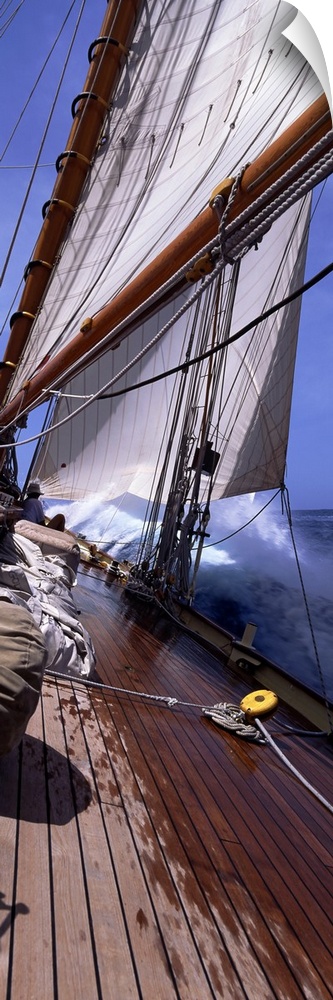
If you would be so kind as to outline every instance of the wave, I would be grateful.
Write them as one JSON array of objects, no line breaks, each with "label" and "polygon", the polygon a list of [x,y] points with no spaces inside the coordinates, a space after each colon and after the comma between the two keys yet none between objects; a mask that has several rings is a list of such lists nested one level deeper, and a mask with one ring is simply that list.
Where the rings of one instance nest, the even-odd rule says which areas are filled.
[{"label": "wave", "polygon": [[[294,512],[292,518],[292,536],[287,518],[276,502],[262,511],[259,497],[247,496],[212,504],[210,536],[205,547],[196,585],[194,607],[239,637],[248,621],[255,622],[257,629],[254,644],[258,650],[314,690],[333,699],[333,682],[331,666],[331,648],[333,628],[332,532],[333,510],[307,510]],[[136,561],[146,504],[136,498],[126,496],[126,507],[108,503],[74,502],[60,505],[66,514],[66,523],[71,530],[82,533],[116,558]],[[54,513],[59,504],[52,502],[45,509]]]}]

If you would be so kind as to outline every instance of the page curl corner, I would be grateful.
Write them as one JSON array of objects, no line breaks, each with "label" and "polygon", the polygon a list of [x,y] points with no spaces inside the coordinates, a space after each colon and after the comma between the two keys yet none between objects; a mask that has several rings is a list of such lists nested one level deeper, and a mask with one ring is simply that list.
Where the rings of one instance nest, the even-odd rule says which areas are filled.
[{"label": "page curl corner", "polygon": [[333,121],[333,104],[332,100],[333,84],[333,51],[332,38],[328,21],[327,4],[324,11],[324,0],[317,0],[315,11],[311,0],[298,0],[295,16],[288,26],[282,33],[300,51],[312,68],[319,80],[327,97],[332,119]]}]

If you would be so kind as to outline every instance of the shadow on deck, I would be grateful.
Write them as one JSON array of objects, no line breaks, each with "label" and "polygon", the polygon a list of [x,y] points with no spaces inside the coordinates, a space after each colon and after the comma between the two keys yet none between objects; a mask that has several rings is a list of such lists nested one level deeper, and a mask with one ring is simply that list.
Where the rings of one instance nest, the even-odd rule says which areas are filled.
[{"label": "shadow on deck", "polygon": [[[70,1000],[73,996],[93,1000],[151,1000],[231,998],[298,1000],[303,997],[327,1000],[333,995],[332,931],[333,873],[330,814],[285,768],[269,746],[244,743],[203,717],[200,708],[224,700],[238,703],[248,690],[220,662],[171,625],[152,620],[143,627],[141,611],[128,605],[121,592],[105,592],[102,587],[78,592],[86,624],[96,646],[99,678],[114,689],[88,689],[78,682],[45,678],[42,699],[19,749],[0,761],[0,839],[1,861],[0,906],[0,990],[5,1000]],[[323,737],[313,742],[297,739],[277,726],[294,718],[282,705],[268,727],[291,760],[326,796],[331,778],[332,753]],[[162,695],[179,699],[173,709],[153,698]]]}]

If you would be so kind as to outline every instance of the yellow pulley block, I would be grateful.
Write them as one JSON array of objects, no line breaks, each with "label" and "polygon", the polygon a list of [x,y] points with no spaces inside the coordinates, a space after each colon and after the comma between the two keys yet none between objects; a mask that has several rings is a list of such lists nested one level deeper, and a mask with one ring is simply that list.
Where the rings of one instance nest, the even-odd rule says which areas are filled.
[{"label": "yellow pulley block", "polygon": [[274,692],[263,689],[251,693],[244,697],[240,703],[240,708],[248,718],[252,718],[276,710],[278,703],[278,698]]},{"label": "yellow pulley block", "polygon": [[197,281],[201,279],[206,275],[212,272],[213,268],[213,262],[211,256],[207,251],[201,258],[197,260],[193,266],[186,274],[186,280],[189,282],[193,282]]},{"label": "yellow pulley block", "polygon": [[220,184],[215,187],[210,197],[209,202],[210,207],[213,207],[215,199],[218,197],[222,197],[226,204],[235,181],[235,177],[227,177],[220,182]]}]

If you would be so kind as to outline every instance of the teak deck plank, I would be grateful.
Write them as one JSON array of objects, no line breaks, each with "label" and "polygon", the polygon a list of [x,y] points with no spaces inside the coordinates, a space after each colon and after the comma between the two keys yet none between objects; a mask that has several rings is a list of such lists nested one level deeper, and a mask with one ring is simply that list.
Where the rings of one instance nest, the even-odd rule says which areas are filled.
[{"label": "teak deck plank", "polygon": [[[325,910],[319,912],[319,911],[315,904],[314,909],[314,920],[319,919],[324,926],[323,932],[323,936],[325,940],[325,932],[330,933],[331,926],[330,917],[330,911],[328,908],[328,918],[326,924],[326,917]],[[322,956],[327,970],[327,976],[330,989],[331,987],[331,975],[329,967],[331,962],[330,939],[328,936],[328,950],[324,949],[324,955]],[[305,893],[303,879],[301,882],[301,891],[304,897],[303,902],[305,909],[307,909],[307,890],[305,886]],[[277,757],[274,761],[274,754],[273,756],[271,764],[272,769],[282,767],[279,761],[276,765]],[[305,930],[304,932],[306,936],[307,930],[313,933],[313,928],[307,927],[307,915],[305,915],[304,920]],[[315,869],[318,869],[317,859],[312,849],[311,856]],[[294,851],[294,863],[300,861],[299,852]],[[329,894],[327,900],[323,899],[323,907],[325,907],[325,903],[329,904],[333,900]],[[262,750],[257,751],[257,748],[251,748],[251,754],[262,753]],[[293,866],[289,864],[289,873],[292,880],[293,877]],[[316,929],[315,931],[314,937],[315,939],[311,949],[315,952]],[[237,752],[239,756],[245,752],[237,746]],[[264,803],[264,815],[267,810],[267,801],[265,798]],[[329,821],[328,814],[326,814],[325,819],[328,827]],[[298,914],[298,919],[302,919],[302,910]],[[287,847],[289,847],[288,840],[284,837]],[[325,952],[328,957],[328,965],[325,958],[325,957]],[[274,784],[272,784],[271,788],[274,795]],[[329,856],[327,853],[325,860],[329,861]],[[248,784],[249,774],[247,776],[246,788]],[[303,813],[304,811],[304,792],[303,794]],[[297,831],[297,823],[296,821],[295,832]],[[308,902],[313,898],[311,895]],[[242,795],[244,790],[240,789]],[[239,823],[239,816],[237,819],[237,823]],[[273,824],[273,835],[274,833],[274,822]],[[308,862],[307,856],[304,860]],[[284,867],[285,865],[285,860],[283,857]],[[325,871],[322,877],[325,878]],[[273,837],[273,847],[274,845],[274,835]],[[292,782],[296,782],[294,778]],[[317,847],[315,843],[313,847]],[[263,832],[260,829],[260,834]],[[325,898],[325,893],[322,894]],[[317,816],[318,814],[318,807],[317,809]]]},{"label": "teak deck plank", "polygon": [[[193,981],[197,982],[198,996],[208,990],[207,979],[203,972],[201,957],[201,948],[211,952],[211,962],[216,961],[217,949],[221,950],[221,943],[212,923],[208,943],[205,932],[200,932],[208,913],[202,911],[202,902],[196,881],[191,876],[191,871],[187,872],[188,888],[188,907],[183,906],[178,874],[180,870],[184,871],[184,858],[178,838],[173,836],[167,849],[169,830],[169,814],[165,810],[157,787],[153,786],[150,761],[146,759],[131,732],[130,726],[125,726],[126,749],[118,773],[124,805],[153,901],[159,913],[159,919],[171,966],[175,966],[174,943],[177,939],[179,952],[176,961],[177,974],[182,983],[182,996],[190,996],[193,991]],[[118,753],[122,740],[120,734],[124,729],[123,718],[124,714],[123,707],[112,706],[111,716],[106,706],[105,718],[111,747],[117,731],[120,745],[117,740]],[[199,947],[191,924],[199,921],[189,921],[189,907],[193,911],[200,906]],[[192,988],[185,984],[190,969]],[[228,969],[229,980],[234,978],[233,971],[229,964]],[[103,712],[99,706],[99,718],[103,720]],[[150,743],[150,757],[154,749]],[[176,877],[173,870],[173,862],[176,869]]]},{"label": "teak deck plank", "polygon": [[[66,996],[66,991],[82,995],[88,986],[91,1000],[98,996],[96,981],[95,966],[90,929],[90,916],[87,906],[85,875],[82,863],[77,821],[80,810],[89,804],[90,794],[86,775],[79,769],[77,794],[80,798],[78,807],[75,802],[76,773],[72,769],[68,760],[63,717],[57,686],[47,683],[47,711],[45,715],[45,737],[47,742],[65,763],[61,768],[52,763],[48,771],[48,791],[50,810],[50,842],[54,916],[54,958],[56,987],[60,996]],[[73,727],[76,720],[72,719]],[[69,821],[64,821],[67,816]]]},{"label": "teak deck plank", "polygon": [[[155,1000],[157,995],[167,999],[174,988],[167,958],[167,953],[163,954],[163,940],[160,936],[154,905],[155,887],[148,888],[145,878],[144,856],[149,856],[150,865],[154,856],[154,831],[151,825],[147,808],[121,742],[114,726],[110,726],[110,717],[108,711],[103,715],[103,703],[100,698],[97,703],[98,724],[104,731],[104,753],[116,773],[122,807],[116,810],[108,803],[103,803],[102,809],[106,828],[112,850],[112,855],[137,976],[143,996]],[[162,885],[164,881],[161,872],[159,898],[159,920],[163,922],[164,914],[169,914],[165,931],[171,934],[172,913],[168,904],[170,897],[170,887],[164,897]],[[178,914],[177,923],[177,934],[184,943],[184,961],[186,949],[190,951],[188,960],[194,977],[197,957],[189,947],[187,934],[182,938],[182,923]],[[156,968],[156,951],[161,957],[160,965]],[[202,987],[204,980],[198,974],[198,989]],[[184,989],[184,998],[191,995]]]},{"label": "teak deck plank", "polygon": [[[153,739],[154,746],[158,746],[159,732],[155,732]],[[326,987],[322,987],[322,982],[317,979],[316,982],[316,986],[317,992],[321,989]],[[293,937],[293,932],[290,925],[288,931],[289,935],[289,939]],[[297,945],[298,943],[296,937],[294,937],[294,947],[297,954]],[[316,915],[325,920],[325,914],[321,912]],[[266,804],[265,817],[270,816],[267,812],[267,802]],[[261,828],[258,835],[259,839],[262,832]],[[307,933],[307,928],[305,927],[304,937]],[[304,973],[300,972],[301,980],[303,977]],[[187,767],[189,767],[189,758],[187,761]],[[134,687],[136,678],[133,677]],[[252,816],[252,823],[256,818]],[[305,925],[307,919],[305,916]],[[160,724],[160,725],[161,727],[164,721]],[[304,888],[302,882],[302,890]],[[248,780],[248,773],[247,775],[247,782]],[[298,915],[298,919],[300,919],[299,914]],[[138,655],[136,652],[136,658]],[[253,752],[257,752],[256,750]],[[262,752],[262,750],[258,752]],[[274,828],[273,831],[274,834]],[[184,740],[184,735],[183,738]],[[242,751],[237,751],[240,752]],[[246,835],[246,831],[245,832]]]},{"label": "teak deck plank", "polygon": [[0,904],[0,996],[5,998],[7,979],[11,980],[13,968],[13,941],[14,931],[19,923],[25,918],[27,911],[26,904],[17,896],[16,889],[17,855],[19,826],[17,819],[19,780],[19,751],[16,750],[2,760],[0,787],[0,863],[1,867]]},{"label": "teak deck plank", "polygon": [[[253,933],[253,917],[252,920],[252,934],[251,931],[251,921],[249,921],[248,941],[252,943],[252,947],[256,948],[260,950],[261,944],[263,947],[263,942],[265,939],[262,926],[259,927],[261,919],[261,914],[257,911],[256,920],[257,927],[256,925]],[[317,931],[315,929],[316,921],[325,916],[322,912],[318,914],[314,912],[312,919],[314,923],[314,927],[308,928],[310,933],[312,929],[313,939],[309,950],[315,954],[315,947]],[[163,742],[159,736],[162,728],[164,729],[166,724],[164,716],[159,725],[159,731],[156,732],[153,738],[154,746],[158,749],[159,738],[163,749]],[[245,886],[243,886],[242,901],[242,907],[239,919],[241,922],[247,909],[247,896]],[[177,777],[174,777],[175,773],[175,768],[172,763],[172,758],[169,756],[169,771],[170,777],[173,776],[175,785],[177,786]],[[298,923],[304,919],[304,931],[303,938],[307,933],[307,929],[306,925],[307,917],[303,918],[302,910],[301,912],[297,912],[297,919]],[[293,935],[292,927],[290,923],[288,936],[289,948]],[[274,949],[271,937],[270,949],[271,955],[271,960],[273,963],[274,957]],[[257,836],[259,840],[261,836],[263,828],[257,828]],[[255,825],[255,817],[251,817],[251,830]],[[161,761],[159,761],[157,768],[157,774],[159,774],[161,769]],[[210,831],[209,838],[210,849],[211,849],[212,835]],[[326,975],[329,976],[329,964],[326,965]],[[297,942],[295,937],[294,939],[294,947],[297,952]],[[252,874],[252,883],[254,878],[256,878],[256,869]],[[323,936],[326,929],[329,931],[329,923],[327,923],[327,928],[324,927],[323,932]],[[244,790],[242,787],[240,791],[244,797]],[[178,818],[178,828],[181,828]],[[298,965],[302,964],[298,958]],[[179,807],[175,810],[175,812],[179,811]],[[211,856],[211,861],[215,860]],[[322,919],[321,923],[326,922]],[[142,736],[140,741],[142,745]],[[223,882],[223,874],[222,876],[222,884]],[[279,976],[277,976],[278,982],[279,980]],[[183,732],[183,739],[185,738]],[[237,962],[237,959],[233,959]],[[325,972],[325,967],[323,971]]]},{"label": "teak deck plank", "polygon": [[[126,768],[122,776],[122,792],[126,809],[147,878],[150,882],[152,895],[160,914],[161,928],[171,964],[177,977],[178,988],[182,985],[182,996],[193,996],[193,985],[195,982],[199,995],[215,996],[214,988],[209,992],[209,979],[218,977],[218,970],[223,971],[230,988],[236,989],[242,995],[241,985],[236,977],[217,928],[197,882],[192,865],[185,853],[180,838],[173,828],[170,813],[156,784],[152,772],[152,757],[155,749],[150,741],[148,748],[148,759],[142,747],[142,734],[140,734],[140,746],[132,734],[130,724],[126,729],[126,746],[134,771],[132,777],[139,789],[143,789],[144,798],[148,812],[145,827],[139,814],[132,812],[132,801],[127,799],[131,778]],[[123,711],[113,706],[112,711],[111,733],[115,726],[121,728]],[[162,769],[160,784],[164,785],[168,780]],[[178,800],[178,821],[181,826],[181,802]],[[204,977],[201,955],[205,955],[206,972]],[[190,972],[190,985],[185,984]],[[175,941],[177,941],[177,954],[175,954]],[[238,929],[234,921],[234,931]]]},{"label": "teak deck plank", "polygon": [[[232,961],[240,976],[249,960],[249,947],[265,957],[269,948],[277,979],[283,970],[279,968],[279,955],[265,929],[259,913],[255,913],[245,887],[242,892],[241,907],[235,906],[229,888],[235,882],[236,870],[214,831],[214,827],[206,821],[204,835],[210,843],[208,851],[195,822],[196,816],[193,810],[193,795],[189,812],[186,797],[186,784],[182,777],[181,765],[169,769],[172,786],[167,781],[167,772],[158,751],[158,741],[153,734],[153,743],[144,739],[143,727],[139,733],[140,748],[131,745],[131,759],[135,761],[138,775],[142,774],[149,754],[149,762],[152,773],[152,782],[147,787],[145,774],[145,795],[151,799],[155,814],[155,822],[162,826],[168,865],[172,867],[172,857],[175,851],[174,832],[176,828],[180,843],[183,847],[184,855],[178,853],[173,872],[173,876],[178,883],[178,870],[187,873],[187,891],[190,887],[189,871],[193,871],[201,888],[198,904],[201,910],[201,921],[193,921],[193,927],[201,927],[209,908],[211,924],[207,938],[214,946],[214,962],[219,958],[221,970],[221,941],[225,938]],[[266,978],[258,967],[257,974],[253,973],[247,981],[247,997],[271,996]],[[156,793],[153,788],[154,775],[165,790],[163,806],[159,804],[156,810]],[[212,936],[212,929],[215,923],[221,937],[218,950]],[[207,940],[197,940],[198,948],[207,951]],[[247,921],[247,909],[251,915]],[[166,811],[163,822],[163,807]],[[248,923],[247,931],[242,927]],[[279,996],[286,997],[282,991]]]},{"label": "teak deck plank", "polygon": [[[106,828],[98,790],[99,773],[106,769],[102,765],[103,750],[98,730],[93,724],[94,714],[90,699],[84,690],[67,691],[62,687],[59,691],[60,703],[67,742],[70,747],[70,757],[90,781],[92,798],[88,808],[79,812],[77,818],[82,867],[84,872],[86,904],[89,913],[91,942],[96,964],[97,995],[117,998],[121,989],[127,992],[129,999],[137,996],[136,981],[130,954],[121,898],[118,890],[110,841],[106,835]],[[121,806],[114,782],[107,797],[112,800],[112,810],[116,816],[114,823],[115,830]]]},{"label": "teak deck plank", "polygon": [[[95,592],[89,588],[77,594],[98,655],[97,676],[113,689],[86,688],[78,681],[45,678],[42,699],[19,750],[0,760],[0,847],[1,853],[0,994],[7,1000],[68,1000],[74,996],[102,1000],[253,1000],[329,1000],[333,995],[332,923],[333,915],[331,816],[289,772],[270,747],[244,743],[202,716],[201,706],[225,700],[237,703],[251,686],[249,678],[239,679],[189,636],[148,610],[144,617],[118,591],[97,582]],[[292,762],[327,796],[332,757],[323,742],[312,748],[276,727],[275,739]],[[141,693],[175,698],[195,705],[169,705],[141,697]],[[275,718],[289,719],[283,705]]]},{"label": "teak deck plank", "polygon": [[[16,877],[16,900],[25,902],[20,904],[27,915],[24,919],[16,920],[13,930],[13,952],[11,994],[14,1000],[24,997],[36,996],[36,983],[41,996],[47,996],[53,976],[52,934],[50,901],[44,887],[49,884],[49,855],[44,744],[38,737],[42,729],[42,706],[40,702],[29,728],[29,736],[24,739],[24,748],[21,754],[20,781],[20,820],[18,828],[18,843]],[[26,956],[26,960],[22,962],[22,956]]]}]

